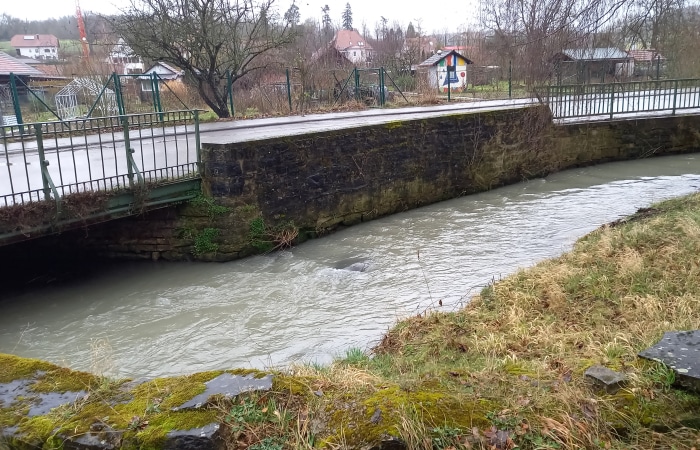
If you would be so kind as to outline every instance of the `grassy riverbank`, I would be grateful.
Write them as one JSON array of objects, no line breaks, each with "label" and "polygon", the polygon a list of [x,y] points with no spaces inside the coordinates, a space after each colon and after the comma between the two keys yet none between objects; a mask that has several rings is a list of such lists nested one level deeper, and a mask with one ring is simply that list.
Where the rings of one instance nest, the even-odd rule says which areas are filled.
[{"label": "grassy riverbank", "polygon": [[[370,357],[357,350],[328,367],[299,367],[276,375],[272,391],[238,398],[232,402],[219,399],[198,413],[174,412],[169,409],[188,396],[203,391],[203,383],[216,373],[152,381],[133,390],[133,399],[117,404],[108,399],[125,391],[118,382],[82,375],[74,379],[68,372],[5,355],[0,362],[0,383],[25,376],[37,368],[56,374],[42,386],[62,387],[69,378],[93,393],[88,399],[27,422],[18,406],[0,408],[0,426],[15,424],[38,440],[59,445],[64,436],[83,434],[98,420],[124,431],[123,446],[156,448],[168,429],[220,420],[231,448],[277,449],[288,448],[368,448],[376,444],[404,443],[408,449],[495,448],[545,449],[549,448],[680,449],[700,448],[700,395],[674,388],[674,374],[662,365],[637,358],[636,353],[656,342],[668,330],[700,329],[700,194],[658,204],[618,223],[606,226],[582,238],[571,252],[508,277],[483,290],[466,309],[452,313],[436,312],[406,319],[389,331]],[[597,363],[627,374],[628,385],[613,395],[595,390],[583,377],[584,370]]]}]

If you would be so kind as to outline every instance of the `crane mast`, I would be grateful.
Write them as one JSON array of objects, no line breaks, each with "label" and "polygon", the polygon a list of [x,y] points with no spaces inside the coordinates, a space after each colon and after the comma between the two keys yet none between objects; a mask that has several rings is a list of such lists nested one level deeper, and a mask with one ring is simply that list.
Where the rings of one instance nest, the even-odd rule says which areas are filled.
[{"label": "crane mast", "polygon": [[82,50],[82,54],[83,58],[88,58],[89,54],[89,49],[85,27],[83,18],[79,3],[79,0],[76,0],[76,16]]}]

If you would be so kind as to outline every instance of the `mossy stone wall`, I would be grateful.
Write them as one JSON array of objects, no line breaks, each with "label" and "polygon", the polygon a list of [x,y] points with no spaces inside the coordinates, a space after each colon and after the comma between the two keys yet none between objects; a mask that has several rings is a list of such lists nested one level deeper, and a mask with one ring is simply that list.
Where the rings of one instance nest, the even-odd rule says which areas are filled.
[{"label": "mossy stone wall", "polygon": [[210,203],[180,205],[92,227],[87,234],[83,231],[65,233],[54,239],[97,251],[111,257],[217,260],[230,260],[290,243],[281,236],[281,230],[294,230],[294,243],[323,234],[338,228],[447,199],[477,192],[574,167],[605,162],[700,150],[700,115],[577,124],[553,124],[547,107],[533,106],[507,110],[474,112],[254,141],[223,144],[204,144],[202,151],[205,171],[203,186]]}]

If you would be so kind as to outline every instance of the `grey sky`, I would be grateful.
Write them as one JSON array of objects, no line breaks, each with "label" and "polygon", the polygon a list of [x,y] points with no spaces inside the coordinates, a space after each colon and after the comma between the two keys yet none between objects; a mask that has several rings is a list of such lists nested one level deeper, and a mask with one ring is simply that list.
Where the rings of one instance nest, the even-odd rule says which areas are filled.
[{"label": "grey sky", "polygon": [[[436,5],[424,0],[349,0],[353,13],[353,26],[361,31],[363,20],[372,33],[381,16],[387,17],[390,25],[397,21],[405,27],[410,21],[416,26],[420,23],[424,33],[445,30],[456,31],[463,28],[467,24],[475,24],[478,14],[478,0],[463,0]],[[75,14],[75,0],[3,0],[0,11],[22,19],[43,19]],[[322,5],[329,4],[332,21],[339,25],[346,1],[330,0],[297,0],[302,18],[313,17],[320,21]],[[81,0],[81,8],[85,11],[92,11],[107,14],[117,12],[118,8],[127,4],[127,0]],[[292,0],[277,0],[277,4],[282,14],[289,6]]]}]

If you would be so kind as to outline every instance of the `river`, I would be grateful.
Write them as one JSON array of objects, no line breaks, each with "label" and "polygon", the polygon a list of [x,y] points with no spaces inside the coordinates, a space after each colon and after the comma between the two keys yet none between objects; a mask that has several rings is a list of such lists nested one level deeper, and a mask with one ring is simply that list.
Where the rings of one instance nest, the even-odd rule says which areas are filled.
[{"label": "river", "polygon": [[326,363],[354,347],[368,349],[400,318],[433,309],[452,311],[463,305],[486,284],[536,262],[569,250],[576,239],[600,226],[654,202],[700,190],[700,155],[684,155],[608,164],[566,171],[547,177],[447,201],[358,225],[282,252],[224,263],[120,262],[61,283],[33,284],[0,293],[0,352],[39,358],[74,368],[114,376],[149,377],[173,375],[213,369],[240,367],[271,368],[298,362]]}]

